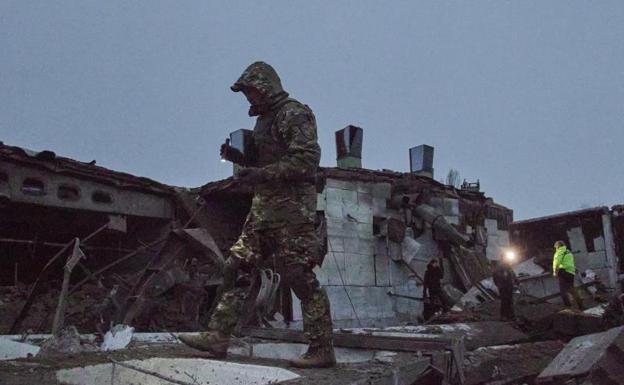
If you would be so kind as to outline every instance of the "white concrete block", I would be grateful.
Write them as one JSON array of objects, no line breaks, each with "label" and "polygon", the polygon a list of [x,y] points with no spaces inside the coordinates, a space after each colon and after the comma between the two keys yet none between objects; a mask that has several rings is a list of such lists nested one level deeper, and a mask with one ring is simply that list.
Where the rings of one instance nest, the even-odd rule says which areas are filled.
[{"label": "white concrete block", "polygon": [[293,313],[293,321],[302,320],[301,302],[300,301],[293,291],[291,290],[292,305]]},{"label": "white concrete block", "polygon": [[326,190],[327,198],[326,197],[327,203],[335,202],[340,203],[346,203],[357,204],[358,200],[357,199],[357,190],[347,190],[331,188],[328,187]]},{"label": "white concrete block", "polygon": [[20,358],[26,358],[29,356],[35,356],[40,352],[40,347],[36,346],[30,344],[13,341],[7,338],[0,338],[0,360],[12,360]]},{"label": "white concrete block", "polygon": [[402,286],[408,283],[411,273],[407,267],[405,266],[403,262],[396,262],[392,261],[389,263],[390,281],[391,286]]},{"label": "white concrete block", "polygon": [[484,221],[484,225],[487,230],[488,233],[493,233],[497,231],[498,231],[498,224],[496,219],[492,219],[486,218]]},{"label": "white concrete block", "polygon": [[609,267],[608,265],[607,256],[605,251],[596,251],[587,254],[586,264],[587,264],[586,268],[591,269],[605,269]]},{"label": "white concrete block", "polygon": [[387,216],[387,200],[384,198],[376,198],[376,197],[372,199],[372,213],[374,216],[381,217],[383,218]]},{"label": "white concrete block", "polygon": [[345,253],[345,269],[346,273],[344,277],[346,285],[359,286],[375,286],[375,262],[373,254],[366,255],[360,254]]},{"label": "white concrete block", "polygon": [[[360,319],[381,319],[394,317],[394,310],[387,294],[388,287],[358,287],[354,286],[338,287],[333,287],[327,287],[326,290],[330,299],[332,314],[332,318],[336,320],[341,320],[350,319],[355,320],[356,318],[349,300],[350,297]],[[345,287],[349,294],[348,298],[345,292]]]},{"label": "white concrete block", "polygon": [[368,255],[372,257],[375,253],[375,246],[376,240],[374,239],[348,238],[344,238],[344,250],[349,253],[360,254]]},{"label": "white concrete block", "polygon": [[373,195],[369,193],[365,193],[358,191],[358,205],[365,206],[370,206],[372,209],[373,201]]},{"label": "white concrete block", "polygon": [[373,194],[375,198],[388,199],[391,197],[391,184],[386,182],[382,182],[384,183],[377,183],[373,184],[372,189],[372,194]]},{"label": "white concrete block", "polygon": [[343,221],[345,217],[344,215],[344,211],[343,210],[344,206],[341,202],[331,201],[325,205],[325,217],[333,219]]},{"label": "white concrete block", "polygon": [[342,190],[334,188],[326,187],[325,190],[326,198],[326,202],[329,203],[338,203],[338,204],[342,203],[342,196],[341,194]]},{"label": "white concrete block", "polygon": [[581,227],[576,227],[568,230],[567,232],[569,243],[570,248],[573,253],[587,253],[587,248],[583,232]]},{"label": "white concrete block", "polygon": [[[315,273],[316,277],[322,287],[328,285],[328,277],[326,272],[323,268],[319,266],[315,266],[313,270],[314,274]],[[325,259],[323,263],[325,266],[325,262],[329,256],[331,259],[331,255],[328,253],[325,257]]]},{"label": "white concrete block", "polygon": [[486,255],[488,259],[493,260],[498,260],[504,248],[506,248],[510,245],[509,239],[509,235],[508,231],[500,230],[496,230],[498,231],[488,232],[488,236],[487,240],[488,242],[486,250]]},{"label": "white concrete block", "polygon": [[328,253],[325,258],[325,259],[321,268],[323,277],[326,278],[326,285],[343,285],[343,281],[346,275],[345,264],[345,253],[337,252],[332,253]]},{"label": "white concrete block", "polygon": [[606,250],[605,243],[605,241],[603,237],[598,237],[593,240],[594,250],[595,251],[599,251]]},{"label": "white concrete block", "polygon": [[388,247],[388,255],[390,259],[396,262],[402,261],[402,244],[397,243],[392,241],[388,241],[387,245]]},{"label": "white concrete block", "polygon": [[387,256],[388,254],[387,240],[384,238],[376,238],[373,240],[374,244],[374,253],[378,255],[383,255]]},{"label": "white concrete block", "polygon": [[409,264],[410,271],[416,272],[421,276],[419,277],[424,277],[425,272],[426,272],[428,261],[424,261],[415,259],[413,259]]},{"label": "white concrete block", "polygon": [[345,252],[344,243],[345,238],[333,236],[328,236],[328,250],[331,252]]},{"label": "white concrete block", "polygon": [[333,239],[338,238],[353,237],[354,235],[349,231],[345,230],[344,225],[345,220],[334,218],[330,218],[326,218],[327,230],[328,237]]},{"label": "white concrete block", "polygon": [[342,207],[343,216],[346,220],[355,221],[359,223],[373,223],[373,213],[372,206],[368,205],[361,205],[347,204]]},{"label": "white concrete block", "polygon": [[374,258],[375,262],[375,286],[390,286],[390,263],[392,263],[387,255],[383,254],[376,254]]},{"label": "white concrete block", "polygon": [[402,258],[409,266],[415,260],[427,263],[433,258],[441,254],[436,241],[432,239],[432,234],[429,230],[416,239],[406,237],[402,245]]},{"label": "white concrete block", "polygon": [[342,189],[347,190],[355,190],[356,188],[356,184],[357,183],[348,181],[336,179],[328,178],[326,181],[326,188]]},{"label": "white concrete block", "polygon": [[[422,314],[423,308],[422,301],[415,300],[397,297],[393,297],[395,312],[403,316],[414,317]],[[413,297],[422,297],[423,295],[422,286],[417,285],[416,280],[411,280],[401,286],[393,287],[394,293]]]},{"label": "white concrete block", "polygon": [[356,184],[358,193],[372,194],[372,191],[374,183],[364,182],[357,182]]}]

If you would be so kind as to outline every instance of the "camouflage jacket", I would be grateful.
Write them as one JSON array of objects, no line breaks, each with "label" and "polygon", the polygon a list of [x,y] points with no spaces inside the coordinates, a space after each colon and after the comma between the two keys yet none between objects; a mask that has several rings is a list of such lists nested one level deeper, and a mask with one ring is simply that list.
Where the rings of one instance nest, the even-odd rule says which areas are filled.
[{"label": "camouflage jacket", "polygon": [[251,166],[260,167],[267,171],[270,180],[266,183],[256,186],[249,219],[256,228],[272,228],[309,223],[314,223],[316,208],[316,192],[314,180],[320,160],[321,150],[318,144],[316,123],[314,115],[310,108],[293,99],[282,89],[281,82],[275,71],[267,63],[257,62],[247,68],[231,89],[236,91],[246,87],[254,87],[264,95],[270,105],[260,107],[251,105],[250,115],[258,115],[253,134],[256,154]]}]

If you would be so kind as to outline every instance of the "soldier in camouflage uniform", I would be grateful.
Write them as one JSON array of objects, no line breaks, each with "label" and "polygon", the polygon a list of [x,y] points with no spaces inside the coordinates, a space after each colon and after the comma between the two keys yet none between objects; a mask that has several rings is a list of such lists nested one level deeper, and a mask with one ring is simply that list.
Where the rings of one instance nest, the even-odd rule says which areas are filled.
[{"label": "soldier in camouflage uniform", "polygon": [[256,151],[254,159],[248,159],[241,152],[225,143],[221,149],[222,157],[244,167],[238,175],[242,182],[254,185],[253,201],[240,238],[231,248],[231,254],[226,263],[223,295],[209,323],[209,330],[197,337],[180,337],[187,345],[225,357],[230,335],[238,322],[250,289],[251,277],[259,265],[268,261],[280,274],[284,283],[293,290],[301,302],[304,332],[310,347],[304,356],[291,362],[296,367],[326,367],[335,365],[329,300],[312,270],[318,260],[319,240],[315,231],[316,189],[313,181],[320,159],[320,148],[317,141],[315,118],[310,108],[288,97],[275,70],[267,63],[257,62],[249,66],[231,88],[235,92],[242,91],[251,104],[249,115],[258,117],[253,132]]}]

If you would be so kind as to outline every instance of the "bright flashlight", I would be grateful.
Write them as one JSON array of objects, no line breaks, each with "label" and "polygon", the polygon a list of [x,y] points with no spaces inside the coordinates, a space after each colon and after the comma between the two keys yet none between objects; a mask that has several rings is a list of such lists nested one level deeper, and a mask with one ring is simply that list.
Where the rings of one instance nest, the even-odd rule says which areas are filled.
[{"label": "bright flashlight", "polygon": [[226,162],[226,159],[222,158],[221,157],[221,162],[224,163]]},{"label": "bright flashlight", "polygon": [[517,257],[516,252],[513,250],[509,249],[504,252],[504,258],[508,263],[515,262]]}]

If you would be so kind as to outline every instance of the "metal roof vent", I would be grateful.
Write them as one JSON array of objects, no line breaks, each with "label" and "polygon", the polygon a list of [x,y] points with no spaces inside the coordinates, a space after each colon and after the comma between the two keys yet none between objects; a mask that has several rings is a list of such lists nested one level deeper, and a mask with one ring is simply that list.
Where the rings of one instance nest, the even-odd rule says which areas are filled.
[{"label": "metal roof vent", "polygon": [[410,172],[413,173],[431,178],[433,178],[434,174],[433,162],[434,152],[434,147],[427,145],[423,144],[409,149],[410,165]]},{"label": "metal roof vent", "polygon": [[362,168],[362,155],[363,133],[363,129],[352,125],[350,125],[340,130],[336,131],[335,136],[336,140],[337,160],[337,164],[339,168]]}]

